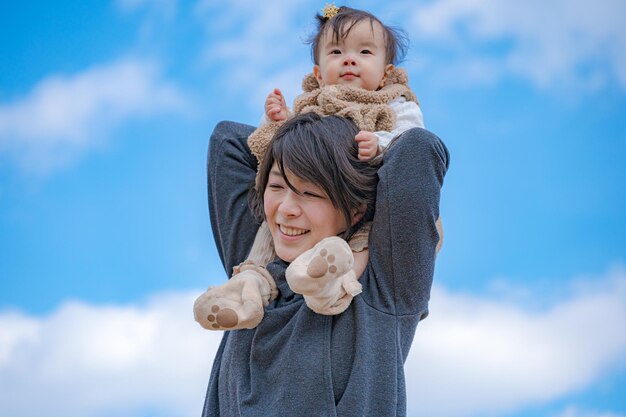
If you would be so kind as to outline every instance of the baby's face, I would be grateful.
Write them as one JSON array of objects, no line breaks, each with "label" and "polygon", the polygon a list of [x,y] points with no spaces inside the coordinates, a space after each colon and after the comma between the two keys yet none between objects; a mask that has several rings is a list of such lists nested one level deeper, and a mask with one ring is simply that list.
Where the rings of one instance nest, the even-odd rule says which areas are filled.
[{"label": "baby's face", "polygon": [[349,85],[373,91],[383,86],[388,72],[394,66],[386,63],[386,48],[384,40],[383,30],[379,23],[374,22],[373,26],[367,21],[362,21],[353,27],[345,39],[339,38],[337,43],[329,29],[320,38],[319,56],[318,60],[319,64],[314,67],[314,75],[321,86],[338,84],[343,85]]}]

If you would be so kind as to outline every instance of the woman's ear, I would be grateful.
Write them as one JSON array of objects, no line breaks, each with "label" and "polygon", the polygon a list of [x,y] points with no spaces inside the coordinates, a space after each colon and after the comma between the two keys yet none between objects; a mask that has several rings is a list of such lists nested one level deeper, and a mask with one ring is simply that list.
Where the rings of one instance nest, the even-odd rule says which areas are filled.
[{"label": "woman's ear", "polygon": [[367,206],[364,202],[359,208],[354,210],[353,213],[352,218],[352,222],[351,226],[353,226],[359,222],[363,217],[367,209]]}]

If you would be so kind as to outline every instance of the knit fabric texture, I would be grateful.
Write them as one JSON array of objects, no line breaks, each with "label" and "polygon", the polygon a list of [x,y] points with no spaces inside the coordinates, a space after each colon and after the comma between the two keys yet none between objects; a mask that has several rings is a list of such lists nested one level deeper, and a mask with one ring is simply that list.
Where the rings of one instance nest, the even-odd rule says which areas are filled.
[{"label": "knit fabric texture", "polygon": [[[389,74],[384,85],[380,90],[370,91],[361,88],[343,85],[332,85],[321,87],[312,73],[305,76],[302,83],[303,93],[295,99],[291,117],[302,113],[313,112],[322,116],[335,115],[342,116],[352,120],[360,130],[372,132],[381,131],[392,131],[395,124],[395,113],[387,103],[402,96],[408,101],[418,102],[416,97],[408,85],[408,76],[405,70],[400,68],[394,68]],[[260,166],[272,138],[285,121],[270,121],[256,129],[248,138],[248,144]]]}]

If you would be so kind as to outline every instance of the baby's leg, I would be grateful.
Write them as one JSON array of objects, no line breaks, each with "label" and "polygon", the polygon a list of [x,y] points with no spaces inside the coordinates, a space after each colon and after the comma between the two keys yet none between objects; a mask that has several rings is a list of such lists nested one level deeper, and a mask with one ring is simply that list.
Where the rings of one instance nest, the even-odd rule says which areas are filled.
[{"label": "baby's leg", "polygon": [[365,271],[368,261],[368,237],[372,222],[364,224],[351,238],[349,243],[338,237],[330,237],[322,240],[311,249],[298,256],[290,265],[286,272],[286,279],[291,289],[295,292],[303,295],[308,306],[317,313],[327,315],[334,315],[343,312],[349,305],[354,297],[362,291],[362,287],[358,279]]},{"label": "baby's leg", "polygon": [[440,217],[439,217],[436,222],[435,226],[439,235],[439,240],[436,246],[436,256],[440,251],[443,243],[444,235],[443,227],[442,222]]},{"label": "baby's leg", "polygon": [[366,222],[350,239],[348,243],[353,253],[354,259],[354,265],[353,269],[357,278],[360,278],[366,269],[369,258],[368,244],[369,234],[372,222]]},{"label": "baby's leg", "polygon": [[364,272],[368,262],[369,258],[369,252],[367,248],[363,250],[358,252],[353,251],[354,263],[353,270],[357,278],[360,278]]},{"label": "baby's leg", "polygon": [[225,283],[216,287],[211,287],[197,299],[194,305],[194,315],[197,321],[205,328],[209,330],[221,330],[250,329],[256,327],[264,317],[264,307],[277,296],[277,288],[272,277],[265,269],[265,265],[271,261],[275,255],[271,237],[266,222],[263,222],[256,236],[247,261],[233,268],[233,276]]},{"label": "baby's leg", "polygon": [[222,285],[215,287],[211,287],[194,302],[194,317],[201,326],[209,330],[223,330],[250,329],[256,327],[264,317],[264,308],[277,294],[276,284],[268,272],[261,268],[250,265],[241,265],[241,271]]},{"label": "baby's leg", "polygon": [[361,286],[357,279],[353,270],[354,262],[353,254],[347,242],[338,237],[334,236],[323,239],[311,249],[298,256],[287,268],[285,276],[288,284],[295,293],[302,294],[308,307],[319,314],[328,315],[335,315],[341,313],[349,306],[353,297],[361,292]]},{"label": "baby's leg", "polygon": [[[264,221],[257,232],[254,242],[249,254],[246,262],[265,267],[269,263],[273,261],[275,257],[275,253],[273,244],[273,240],[266,221]],[[237,270],[237,267],[234,268],[234,274]]]}]

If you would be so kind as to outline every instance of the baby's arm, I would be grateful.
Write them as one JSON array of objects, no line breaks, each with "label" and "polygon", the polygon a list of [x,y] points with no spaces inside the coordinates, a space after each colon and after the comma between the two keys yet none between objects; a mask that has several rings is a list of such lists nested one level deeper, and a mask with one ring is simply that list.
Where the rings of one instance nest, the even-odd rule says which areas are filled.
[{"label": "baby's arm", "polygon": [[289,112],[284,97],[279,89],[275,88],[267,97],[265,104],[265,113],[267,118],[273,121],[282,121],[288,119]]},{"label": "baby's arm", "polygon": [[415,127],[424,128],[424,120],[422,112],[418,104],[412,101],[406,101],[403,96],[392,101],[389,104],[396,115],[396,121],[392,131],[377,131],[375,133],[379,140],[379,145],[384,148],[396,137],[408,130]]},{"label": "baby's arm", "polygon": [[424,128],[423,114],[417,103],[410,101],[406,101],[403,96],[390,102],[389,104],[396,115],[396,122],[393,131],[381,131],[373,132],[361,131],[355,138],[359,147],[359,160],[369,160],[380,154],[382,150],[390,143],[392,139],[398,136],[409,129],[416,127]]},{"label": "baby's arm", "polygon": [[354,137],[358,145],[358,159],[366,161],[372,159],[380,153],[379,140],[378,136],[375,133],[366,131],[361,131]]}]

